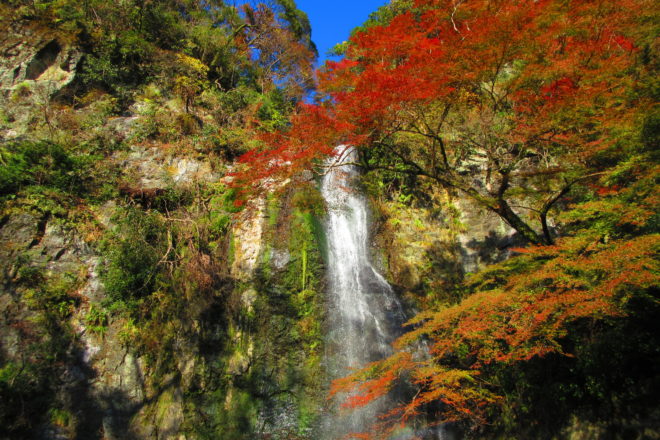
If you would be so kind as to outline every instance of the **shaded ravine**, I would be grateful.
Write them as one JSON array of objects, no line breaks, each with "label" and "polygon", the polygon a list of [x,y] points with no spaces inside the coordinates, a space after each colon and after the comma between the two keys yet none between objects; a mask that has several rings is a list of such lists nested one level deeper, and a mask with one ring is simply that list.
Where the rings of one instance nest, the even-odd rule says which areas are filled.
[{"label": "shaded ravine", "polygon": [[[343,377],[354,369],[391,354],[391,342],[400,334],[405,318],[401,305],[387,281],[378,273],[369,260],[368,208],[366,199],[361,195],[355,184],[359,175],[357,167],[351,164],[356,160],[356,152],[351,148],[341,146],[336,149],[337,156],[330,161],[322,183],[321,191],[328,208],[326,227],[328,249],[329,311],[328,315],[327,360],[331,378]],[[378,414],[390,408],[393,403],[384,399],[358,410],[343,413],[338,410],[339,399],[334,404],[336,413],[326,418],[323,429],[323,438],[327,440],[341,439],[348,434],[367,431],[377,419]]]}]

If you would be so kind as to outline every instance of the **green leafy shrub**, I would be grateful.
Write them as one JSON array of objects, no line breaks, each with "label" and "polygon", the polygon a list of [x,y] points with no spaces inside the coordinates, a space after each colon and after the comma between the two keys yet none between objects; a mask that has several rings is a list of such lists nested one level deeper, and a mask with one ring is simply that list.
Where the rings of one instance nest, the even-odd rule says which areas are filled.
[{"label": "green leafy shrub", "polygon": [[108,315],[107,311],[103,308],[96,306],[92,304],[89,309],[86,315],[84,320],[87,327],[90,331],[101,336],[103,336],[107,330],[108,320]]},{"label": "green leafy shrub", "polygon": [[288,123],[288,115],[293,107],[291,102],[286,100],[281,90],[275,88],[272,92],[262,98],[259,108],[257,112],[257,116],[261,122],[262,129],[269,131],[273,131],[284,128]]},{"label": "green leafy shrub", "polygon": [[53,187],[66,192],[80,194],[84,192],[90,175],[89,170],[97,158],[93,156],[83,154],[73,155],[61,145],[46,141],[17,141],[0,146],[0,161],[4,166],[0,168],[0,197],[10,195],[15,193],[25,186],[32,185]]},{"label": "green leafy shrub", "polygon": [[183,135],[192,135],[198,133],[202,125],[200,120],[194,116],[188,113],[182,113],[176,116],[176,121],[179,131]]},{"label": "green leafy shrub", "polygon": [[117,226],[108,236],[104,242],[103,249],[107,261],[107,265],[102,277],[109,298],[120,308],[135,309],[145,297],[149,296],[156,288],[161,267],[162,259],[166,258],[167,242],[167,229],[157,214],[143,211],[130,206],[116,217]]}]

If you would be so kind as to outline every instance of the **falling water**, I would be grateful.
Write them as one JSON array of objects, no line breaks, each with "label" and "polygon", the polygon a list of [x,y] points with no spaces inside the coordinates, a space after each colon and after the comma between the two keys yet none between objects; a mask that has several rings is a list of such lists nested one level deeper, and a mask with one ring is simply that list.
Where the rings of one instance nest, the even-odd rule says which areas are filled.
[{"label": "falling water", "polygon": [[[330,161],[328,170],[322,182],[322,192],[329,210],[327,222],[329,293],[330,308],[329,313],[328,355],[329,369],[332,377],[340,377],[349,373],[352,369],[363,366],[367,363],[385,357],[391,353],[390,344],[399,333],[404,317],[401,306],[389,284],[374,268],[369,259],[368,209],[365,198],[360,194],[355,185],[358,175],[358,168],[351,164],[356,160],[356,150],[341,145],[336,151],[337,156]],[[365,432],[377,419],[377,415],[391,404],[385,399],[360,410],[328,418],[325,429],[325,437],[329,440],[340,439],[351,432]]]}]

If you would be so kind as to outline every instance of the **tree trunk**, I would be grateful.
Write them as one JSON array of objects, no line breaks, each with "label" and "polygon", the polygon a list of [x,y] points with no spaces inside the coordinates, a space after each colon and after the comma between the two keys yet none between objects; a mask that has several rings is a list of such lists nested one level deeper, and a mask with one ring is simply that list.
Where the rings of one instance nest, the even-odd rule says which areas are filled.
[{"label": "tree trunk", "polygon": [[513,211],[506,201],[500,200],[498,204],[492,211],[496,213],[514,229],[524,237],[529,242],[536,245],[550,244],[552,243],[547,242],[545,238],[536,232]]}]

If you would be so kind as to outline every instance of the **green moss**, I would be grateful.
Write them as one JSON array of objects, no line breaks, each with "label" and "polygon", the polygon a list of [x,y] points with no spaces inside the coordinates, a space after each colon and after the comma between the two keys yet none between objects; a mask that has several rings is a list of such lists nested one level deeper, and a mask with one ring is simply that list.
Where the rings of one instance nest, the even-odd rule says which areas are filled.
[{"label": "green moss", "polygon": [[281,199],[274,194],[269,194],[267,201],[266,216],[268,220],[268,226],[273,227],[277,225],[278,221],[278,217],[280,210]]},{"label": "green moss", "polygon": [[49,411],[50,421],[53,425],[65,428],[70,426],[74,418],[74,417],[70,411],[63,410],[63,409],[54,408]]},{"label": "green moss", "polygon": [[307,396],[306,396],[299,400],[298,419],[298,435],[308,435],[314,426],[320,414],[320,406],[318,401]]},{"label": "green moss", "polygon": [[236,250],[236,242],[234,232],[233,234],[233,231],[229,233],[229,240],[228,253],[227,258],[228,266],[232,266],[235,260]]},{"label": "green moss", "polygon": [[92,304],[86,314],[84,320],[87,327],[90,331],[100,336],[104,336],[107,330],[108,320],[108,312],[104,309]]},{"label": "green moss", "polygon": [[12,92],[11,98],[12,102],[16,103],[28,97],[32,94],[32,87],[30,83],[26,81],[24,81],[15,86]]},{"label": "green moss", "polygon": [[2,108],[0,108],[0,128],[6,128],[10,124],[10,120],[8,116],[7,115],[6,110]]},{"label": "green moss", "polygon": [[94,90],[88,94],[91,95],[80,99],[80,104],[87,104],[84,110],[81,124],[81,128],[86,130],[101,127],[107,122],[108,118],[117,113],[119,109],[117,99],[108,94],[99,94],[99,92]]},{"label": "green moss", "polygon": [[[204,438],[255,438],[257,429],[257,416],[263,407],[279,411],[294,402],[298,412],[297,431],[270,431],[274,438],[306,437],[317,419],[324,397],[321,361],[322,345],[321,322],[323,318],[322,296],[318,293],[323,287],[323,269],[320,248],[317,238],[319,224],[315,216],[307,210],[292,207],[290,194],[272,195],[266,206],[266,237],[255,281],[238,283],[233,289],[227,300],[232,305],[221,355],[214,367],[222,378],[222,384],[217,384],[215,397],[189,396],[204,401],[204,412],[214,419],[217,429],[205,431]],[[270,265],[273,249],[282,249],[283,245],[291,257],[285,269],[277,270]],[[260,424],[269,422],[259,419]]]},{"label": "green moss", "polygon": [[295,291],[309,289],[316,289],[319,284],[318,274],[322,274],[322,260],[321,256],[322,242],[317,237],[322,236],[322,230],[316,217],[311,213],[295,209],[291,216],[291,234],[289,240],[288,249],[291,256],[291,260],[286,270],[284,277],[284,282],[287,288]]}]

